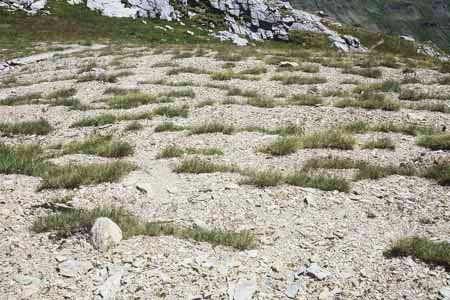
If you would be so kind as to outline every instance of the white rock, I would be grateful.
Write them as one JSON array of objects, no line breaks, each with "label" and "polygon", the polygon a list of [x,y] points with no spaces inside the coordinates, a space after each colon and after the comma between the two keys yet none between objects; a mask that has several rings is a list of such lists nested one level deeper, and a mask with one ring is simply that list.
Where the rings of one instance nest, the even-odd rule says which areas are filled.
[{"label": "white rock", "polygon": [[82,262],[75,260],[66,260],[58,265],[58,269],[60,274],[63,276],[68,277],[76,277],[76,276],[85,274],[86,272],[92,268],[92,264],[88,262]]},{"label": "white rock", "polygon": [[257,288],[257,284],[255,280],[240,280],[236,285],[234,291],[234,300],[248,300],[252,299],[253,295],[256,291]]},{"label": "white rock", "polygon": [[120,289],[121,284],[121,280],[123,273],[123,271],[118,271],[120,272],[116,272],[109,277],[100,287],[99,285],[97,292],[100,297],[101,295],[101,299],[109,300],[110,299],[114,299],[114,298],[116,294]]},{"label": "white rock", "polygon": [[122,232],[118,225],[111,220],[107,218],[102,217],[97,219],[94,224],[91,230],[91,237],[94,247],[102,251],[104,251],[117,244],[122,240]]},{"label": "white rock", "polygon": [[313,263],[307,268],[306,272],[311,275],[320,280],[322,280],[330,276],[331,274],[331,273],[321,268],[317,263]]},{"label": "white rock", "polygon": [[295,62],[283,61],[284,62],[280,62],[279,65],[281,67],[298,67],[299,65],[299,64]]}]

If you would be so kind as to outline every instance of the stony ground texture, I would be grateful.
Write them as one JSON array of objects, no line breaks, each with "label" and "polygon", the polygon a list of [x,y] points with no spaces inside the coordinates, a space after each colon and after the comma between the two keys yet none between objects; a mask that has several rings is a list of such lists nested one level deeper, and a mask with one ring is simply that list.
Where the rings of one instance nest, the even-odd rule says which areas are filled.
[{"label": "stony ground texture", "polygon": [[[223,81],[212,80],[209,74],[186,73],[167,75],[167,71],[180,67],[193,67],[212,72],[223,72],[224,61],[215,56],[216,50],[201,51],[190,57],[176,58],[179,49],[170,47],[159,49],[122,47],[96,50],[61,55],[0,74],[1,80],[15,76],[19,83],[0,87],[0,98],[39,92],[45,95],[63,88],[76,88],[75,97],[91,108],[83,111],[45,104],[0,106],[1,122],[47,119],[55,130],[45,136],[0,136],[0,144],[37,144],[47,146],[79,140],[94,134],[111,134],[134,145],[135,153],[125,159],[140,167],[118,182],[87,186],[72,190],[47,190],[35,192],[41,178],[19,175],[0,175],[0,299],[238,299],[267,299],[437,299],[440,288],[450,285],[450,279],[443,267],[433,267],[409,258],[385,258],[383,253],[395,239],[412,235],[425,236],[435,240],[447,240],[449,236],[449,209],[450,189],[425,178],[392,176],[381,179],[352,182],[349,194],[283,185],[269,188],[260,188],[239,184],[242,175],[231,173],[195,174],[178,174],[172,170],[185,158],[156,159],[158,154],[167,145],[202,148],[213,147],[223,150],[224,156],[201,157],[208,160],[258,170],[270,169],[288,173],[301,167],[308,159],[327,156],[348,157],[382,165],[418,162],[430,163],[438,159],[450,159],[450,152],[430,150],[416,145],[416,138],[398,133],[376,133],[354,134],[358,144],[354,150],[310,149],[277,158],[257,151],[276,140],[277,136],[258,132],[241,131],[231,135],[220,134],[189,135],[187,130],[156,133],[153,128],[167,120],[179,125],[191,126],[217,120],[241,128],[251,126],[274,128],[291,123],[300,125],[309,133],[331,128],[356,120],[366,120],[373,124],[391,122],[450,127],[450,114],[403,108],[398,111],[369,110],[333,107],[336,97],[326,97],[323,105],[313,106],[282,105],[268,108],[246,105],[246,97],[228,96],[224,88],[207,86],[212,83],[254,91],[281,103],[292,94],[305,93],[320,95],[324,91],[352,91],[355,85],[341,82],[355,79],[360,83],[374,83],[389,79],[400,81],[405,77],[401,69],[381,67],[383,77],[376,79],[342,73],[340,69],[313,63],[320,68],[319,73],[311,74],[300,71],[288,71],[283,74],[326,77],[327,83],[308,85],[286,85],[270,79],[279,72],[276,65],[265,64],[270,52],[253,57],[242,55],[242,60],[233,62],[235,73],[257,66],[268,68],[266,73]],[[169,237],[136,237],[126,240],[106,253],[99,252],[92,247],[88,236],[79,235],[59,240],[52,233],[36,234],[29,230],[36,217],[52,213],[44,207],[51,198],[72,194],[71,206],[85,208],[110,205],[122,207],[147,221],[170,221],[181,226],[200,224],[213,228],[253,231],[257,238],[257,248],[244,251]],[[70,127],[73,123],[87,117],[108,113],[116,115],[148,111],[163,105],[180,106],[189,105],[189,117],[168,118],[159,116],[139,121],[144,127],[138,131],[124,131],[130,120],[96,127]],[[108,109],[103,102],[105,89],[112,88],[132,88],[153,95],[192,88],[196,97],[182,97],[169,104],[148,104],[129,109]],[[432,83],[443,75],[433,70],[418,68],[415,72],[421,83],[401,85],[423,91],[450,94],[450,86]],[[80,68],[93,61],[106,73],[132,72],[113,83],[97,81],[77,82]],[[76,154],[55,158],[56,163],[87,163],[108,161],[113,159]],[[361,149],[364,142],[381,137],[390,137],[397,147],[394,151],[383,149]],[[300,269],[316,264],[326,273],[323,279]],[[426,99],[423,103],[450,103],[446,100]],[[168,84],[189,81],[188,86],[179,87]],[[214,101],[213,105],[196,106],[206,100]],[[166,84],[142,83],[166,79]],[[222,104],[231,98],[240,103]],[[389,93],[390,97],[397,101],[399,94]],[[169,61],[173,66],[154,66]],[[319,54],[326,60],[336,59]]]}]

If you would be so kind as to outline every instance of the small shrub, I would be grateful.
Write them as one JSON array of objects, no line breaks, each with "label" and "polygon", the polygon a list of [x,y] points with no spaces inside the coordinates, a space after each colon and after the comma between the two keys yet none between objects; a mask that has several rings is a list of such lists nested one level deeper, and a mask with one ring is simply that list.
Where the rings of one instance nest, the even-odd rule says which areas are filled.
[{"label": "small shrub", "polygon": [[7,135],[46,135],[52,131],[52,127],[46,120],[42,119],[36,121],[27,121],[12,123],[0,123],[0,133]]},{"label": "small shrub", "polygon": [[423,175],[424,177],[433,179],[437,181],[440,185],[446,186],[450,186],[450,162],[446,161],[448,162],[440,161],[442,162],[438,162],[424,170]]}]

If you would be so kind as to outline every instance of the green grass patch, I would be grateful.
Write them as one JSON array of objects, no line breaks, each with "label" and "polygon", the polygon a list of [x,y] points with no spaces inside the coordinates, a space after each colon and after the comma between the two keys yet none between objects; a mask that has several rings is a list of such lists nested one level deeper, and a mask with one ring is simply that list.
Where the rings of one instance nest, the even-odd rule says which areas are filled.
[{"label": "green grass patch", "polygon": [[318,132],[303,136],[300,141],[300,147],[306,149],[313,149],[326,148],[331,149],[352,150],[356,142],[356,140],[349,134],[339,130],[327,130]]},{"label": "green grass patch", "polygon": [[379,139],[371,140],[362,146],[363,149],[382,149],[395,150],[395,145],[391,138],[381,138]]},{"label": "green grass patch", "polygon": [[382,76],[382,72],[380,69],[372,68],[344,68],[342,71],[343,74],[347,74],[358,75],[363,77],[372,78],[381,78]]},{"label": "green grass patch", "polygon": [[267,97],[257,96],[259,97],[250,98],[246,101],[248,105],[262,108],[273,108],[276,106],[276,102],[274,99]]},{"label": "green grass patch", "polygon": [[196,158],[192,159],[187,159],[182,162],[175,168],[175,172],[180,173],[191,173],[196,174],[221,172],[222,173],[226,172],[228,173],[239,172],[239,167],[232,165],[220,164],[209,161]]},{"label": "green grass patch", "polygon": [[124,240],[136,236],[174,236],[178,238],[194,240],[200,242],[206,242],[215,246],[220,245],[234,248],[240,250],[247,250],[255,247],[256,241],[254,235],[247,231],[236,232],[213,229],[206,229],[198,227],[186,228],[177,227],[171,224],[158,222],[147,222],[135,216],[120,208],[102,208],[98,207],[92,210],[78,209],[73,209],[37,218],[33,223],[32,230],[37,233],[48,232],[52,231],[57,232],[59,236],[68,236],[81,233],[85,235],[89,233],[97,218],[104,217],[109,218],[121,228]]},{"label": "green grass patch", "polygon": [[112,136],[103,136],[95,135],[90,137],[83,141],[73,142],[63,145],[63,154],[71,154],[78,153],[101,156],[104,157],[115,157],[115,158],[128,156],[134,153],[133,148],[129,143],[121,141],[114,140]]},{"label": "green grass patch", "polygon": [[426,238],[418,237],[407,237],[395,241],[390,248],[383,253],[387,257],[412,257],[420,260],[428,264],[444,266],[446,268],[450,268],[450,244],[447,242],[435,242],[430,240]]},{"label": "green grass patch", "polygon": [[323,100],[321,97],[313,95],[305,94],[297,94],[290,96],[287,102],[288,104],[292,105],[311,106],[315,106],[323,104]]},{"label": "green grass patch", "polygon": [[340,108],[353,107],[358,108],[362,108],[368,110],[380,109],[386,111],[400,111],[400,104],[396,101],[386,97],[385,95],[376,93],[367,92],[361,95],[356,99],[352,99],[348,98],[339,100],[335,102],[334,106]]},{"label": "green grass patch", "polygon": [[265,170],[263,171],[257,171],[249,172],[246,174],[246,178],[245,178],[239,182],[242,184],[249,185],[251,185],[262,188],[267,187],[271,187],[276,186],[282,183],[284,178],[283,178],[282,174],[276,171],[269,170]]},{"label": "green grass patch", "polygon": [[230,125],[215,121],[211,122],[209,122],[195,126],[190,129],[190,134],[193,135],[200,134],[219,133],[226,134],[228,135],[234,133],[236,129],[233,125]]},{"label": "green grass patch", "polygon": [[281,156],[288,155],[294,153],[299,149],[301,140],[297,137],[285,136],[286,137],[281,137],[279,138],[269,145],[262,148],[258,151],[275,156]]},{"label": "green grass patch", "polygon": [[438,162],[427,168],[423,171],[423,177],[433,179],[437,181],[440,185],[446,186],[450,186],[450,162],[446,161],[440,161],[442,162]]},{"label": "green grass patch", "polygon": [[186,105],[185,105],[177,107],[178,106],[161,106],[156,108],[151,112],[155,115],[162,116],[170,118],[177,117],[181,117],[185,118],[188,117],[189,113],[189,107]]},{"label": "green grass patch", "polygon": [[184,148],[177,146],[173,145],[163,148],[161,151],[158,155],[157,158],[168,158],[181,157],[185,155],[223,155],[223,151],[217,148],[196,148],[188,147]]},{"label": "green grass patch", "polygon": [[17,96],[10,96],[4,99],[0,99],[0,105],[11,106],[20,105],[33,104],[37,104],[42,97],[42,93],[30,93],[25,95]]},{"label": "green grass patch", "polygon": [[256,91],[252,90],[243,90],[239,88],[232,88],[228,90],[227,95],[228,96],[240,96],[250,98],[255,98],[259,97],[258,93]]},{"label": "green grass patch", "polygon": [[52,131],[51,125],[45,119],[41,119],[37,121],[27,121],[12,123],[0,123],[0,133],[8,136],[15,135],[46,135]]},{"label": "green grass patch", "polygon": [[122,178],[123,176],[136,169],[134,165],[126,162],[116,161],[116,162],[97,164],[81,165],[71,164],[63,166],[54,166],[48,169],[41,175],[42,181],[38,189],[40,190],[49,189],[72,189],[84,185],[98,184],[108,182],[115,182]]},{"label": "green grass patch", "polygon": [[103,100],[108,106],[109,108],[116,109],[127,109],[151,103],[159,103],[157,98],[154,96],[141,93],[131,93],[127,94],[119,95]]},{"label": "green grass patch", "polygon": [[23,146],[11,146],[0,144],[0,174],[20,174],[32,176],[39,176],[49,167],[48,163],[44,161],[43,156],[43,150],[38,146],[31,145]]},{"label": "green grass patch", "polygon": [[172,122],[163,122],[155,127],[154,131],[157,132],[164,132],[177,131],[181,131],[186,129],[185,127],[178,125],[177,125]]},{"label": "green grass patch", "polygon": [[85,118],[72,124],[71,127],[82,127],[101,126],[111,124],[112,124],[118,121],[118,117],[114,115],[108,114],[105,114],[101,115],[97,115],[99,116]]},{"label": "green grass patch", "polygon": [[272,80],[276,81],[280,81],[282,84],[287,85],[307,85],[322,84],[327,82],[327,79],[323,77],[319,77],[317,76],[311,77],[295,75],[276,75],[272,77]]},{"label": "green grass patch", "polygon": [[424,135],[419,137],[417,141],[417,145],[428,148],[432,150],[450,150],[450,133],[435,133],[437,134],[429,135]]},{"label": "green grass patch", "polygon": [[350,188],[350,184],[344,179],[336,177],[321,176],[317,175],[313,176],[307,174],[301,171],[293,173],[286,178],[286,183],[290,185],[304,187],[314,188],[326,191],[332,191],[336,190],[342,192],[349,192]]}]

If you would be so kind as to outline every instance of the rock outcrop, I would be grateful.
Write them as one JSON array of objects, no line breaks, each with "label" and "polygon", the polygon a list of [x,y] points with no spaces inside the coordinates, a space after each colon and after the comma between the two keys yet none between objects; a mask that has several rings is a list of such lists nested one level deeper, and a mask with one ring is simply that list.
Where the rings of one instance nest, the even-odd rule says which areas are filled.
[{"label": "rock outcrop", "polygon": [[[289,31],[294,30],[322,33],[328,35],[331,43],[335,45],[337,49],[347,52],[352,51],[365,51],[356,38],[348,36],[341,36],[321,23],[321,17],[299,10],[294,9],[287,0],[208,0],[207,4],[210,10],[223,14],[225,23],[228,29],[217,34],[221,40],[230,40],[237,45],[244,46],[249,42],[245,39],[258,40],[276,39],[281,40],[289,40]],[[178,0],[176,7],[167,0],[87,0],[86,5],[89,9],[98,11],[105,16],[114,17],[149,18],[157,18],[170,21],[179,20],[182,15],[181,10],[188,17],[194,13],[189,11],[189,5],[201,5],[200,0],[195,0],[191,3],[184,0]],[[0,0],[0,2],[12,9],[20,9],[33,13],[45,6],[47,0]],[[66,0],[71,4],[80,4],[80,0]]]}]

